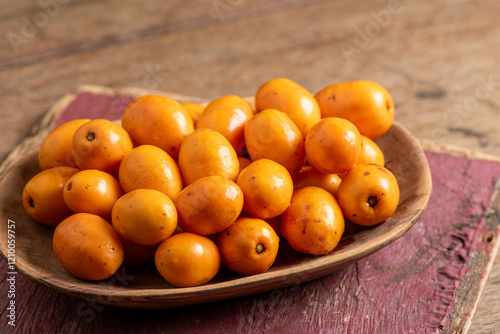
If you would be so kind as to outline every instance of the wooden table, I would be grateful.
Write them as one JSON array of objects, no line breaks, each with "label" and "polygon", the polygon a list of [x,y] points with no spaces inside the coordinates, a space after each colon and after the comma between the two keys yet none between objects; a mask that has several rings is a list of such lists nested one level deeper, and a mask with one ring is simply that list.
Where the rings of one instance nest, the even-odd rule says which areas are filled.
[{"label": "wooden table", "polygon": [[[114,87],[132,86],[155,89],[211,99],[230,94],[252,96],[261,83],[276,77],[288,77],[314,92],[333,82],[363,79],[377,81],[390,91],[396,103],[396,119],[420,138],[464,147],[489,154],[500,155],[500,137],[498,133],[500,121],[500,64],[497,59],[500,43],[499,2],[495,0],[472,1],[458,0],[384,0],[366,1],[334,0],[282,0],[278,1],[218,0],[185,2],[180,0],[143,2],[130,0],[88,1],[75,0],[13,1],[0,0],[2,10],[0,22],[0,117],[1,131],[0,162],[25,137],[33,131],[51,104],[64,94],[73,92],[82,84],[93,84]],[[494,333],[500,325],[500,260],[496,259],[469,333]]]}]

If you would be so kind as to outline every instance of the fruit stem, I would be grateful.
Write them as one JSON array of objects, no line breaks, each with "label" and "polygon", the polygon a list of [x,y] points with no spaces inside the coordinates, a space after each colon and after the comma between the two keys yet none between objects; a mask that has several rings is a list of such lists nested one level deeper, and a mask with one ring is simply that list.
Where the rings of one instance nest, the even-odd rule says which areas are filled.
[{"label": "fruit stem", "polygon": [[371,208],[372,206],[372,208],[376,206],[378,202],[378,200],[376,196],[370,196],[367,201],[367,203]]},{"label": "fruit stem", "polygon": [[91,132],[87,134],[86,139],[89,141],[93,141],[95,138],[95,133],[93,132]]},{"label": "fruit stem", "polygon": [[264,245],[263,245],[259,243],[260,244],[257,244],[255,249],[258,255],[259,254],[261,253],[264,252],[265,248]]}]

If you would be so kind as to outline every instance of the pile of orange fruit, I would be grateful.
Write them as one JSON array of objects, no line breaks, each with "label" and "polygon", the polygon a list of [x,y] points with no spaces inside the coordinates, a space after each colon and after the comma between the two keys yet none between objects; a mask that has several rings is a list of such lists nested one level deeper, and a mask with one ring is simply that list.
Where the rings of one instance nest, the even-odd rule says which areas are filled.
[{"label": "pile of orange fruit", "polygon": [[254,106],[240,96],[230,95],[219,98],[204,106],[194,103],[182,103],[161,95],[149,95],[136,98],[127,107],[120,121],[80,119],[70,121],[54,129],[43,142],[38,158],[41,171],[27,182],[23,191],[23,202],[26,212],[36,221],[54,228],[53,250],[61,265],[75,277],[85,280],[101,280],[112,276],[121,265],[132,266],[154,262],[159,273],[175,287],[189,287],[203,284],[215,277],[222,265],[241,275],[255,275],[268,270],[276,259],[281,242],[286,242],[296,251],[313,256],[320,256],[334,251],[344,232],[346,219],[360,225],[369,226],[382,223],[394,213],[400,200],[397,179],[385,166],[384,155],[374,140],[390,129],[394,119],[394,103],[386,89],[372,81],[355,81],[329,85],[314,95],[290,79],[278,78],[264,83],[256,92]]}]

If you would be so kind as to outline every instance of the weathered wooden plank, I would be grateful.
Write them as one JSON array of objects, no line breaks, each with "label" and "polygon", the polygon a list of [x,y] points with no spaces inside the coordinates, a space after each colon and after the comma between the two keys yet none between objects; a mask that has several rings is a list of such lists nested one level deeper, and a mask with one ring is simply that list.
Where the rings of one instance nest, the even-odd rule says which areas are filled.
[{"label": "weathered wooden plank", "polygon": [[[473,3],[444,1],[439,11],[441,20],[431,21],[436,8],[428,3],[402,2],[401,11],[391,19],[390,23],[349,61],[343,56],[340,43],[356,44],[356,27],[363,27],[375,20],[369,12],[386,10],[387,2],[377,1],[360,9],[343,0],[290,9],[256,17],[224,22],[215,26],[181,32],[85,53],[72,55],[48,62],[0,72],[0,83],[3,97],[0,117],[16,125],[11,129],[7,129],[7,140],[10,147],[27,134],[29,126],[60,96],[80,85],[89,83],[112,86],[139,86],[146,85],[163,90],[211,98],[227,94],[252,95],[260,84],[273,77],[284,76],[289,77],[314,92],[329,83],[363,78],[377,81],[387,87],[396,100],[397,118],[418,136],[494,153],[500,153],[499,138],[493,134],[500,117],[496,110],[500,100],[498,89],[500,73],[491,51],[492,45],[496,45],[500,35],[495,27],[496,19],[491,13],[498,7],[497,1],[485,1],[480,8],[486,14],[472,23],[469,13],[478,9]],[[430,49],[426,37],[430,35],[431,43],[439,43],[440,49]],[[461,28],[464,21],[470,28],[466,34]],[[6,110],[23,111],[13,115]],[[332,13],[339,13],[337,18],[332,20]],[[16,122],[21,116],[27,122]],[[282,22],[295,22],[288,26]],[[228,42],[220,43],[222,37]],[[483,122],[487,116],[491,121]]]},{"label": "weathered wooden plank", "polygon": [[481,299],[471,326],[469,332],[470,334],[485,333],[495,333],[498,331],[497,310],[500,310],[500,301],[498,297],[500,289],[500,270],[498,270],[498,262],[500,261],[500,257],[497,256],[496,263],[488,278],[488,280],[484,289]]},{"label": "weathered wooden plank", "polygon": [[[190,64],[199,64],[196,55],[200,56],[200,50],[194,50],[191,42],[183,40],[192,38],[193,33],[186,32],[179,38],[174,36],[165,40],[161,38],[157,38],[146,46],[141,42],[135,42],[133,47],[127,50],[117,49],[110,58],[103,58],[94,51],[83,54],[66,55],[62,63],[38,64],[34,67],[28,66],[19,70],[13,69],[4,69],[3,76],[0,80],[0,90],[3,98],[0,102],[0,118],[4,125],[6,146],[0,148],[0,159],[4,158],[9,150],[13,147],[24,137],[29,134],[30,124],[36,123],[51,104],[62,95],[69,93],[79,85],[91,83],[104,84],[110,86],[133,86],[151,88],[159,88],[167,82],[173,82],[172,77],[182,78],[182,69],[176,67],[175,61],[189,54]],[[261,8],[265,10],[280,11],[281,5],[289,9],[296,5],[300,5],[301,1],[284,0],[276,4],[264,6],[262,1],[252,5],[245,9],[242,3],[234,8],[234,12],[228,13],[225,20],[216,19],[217,23],[223,26],[217,33],[216,39],[235,24],[224,24],[248,12]],[[194,31],[194,35],[202,34],[197,40],[196,49],[203,49],[205,45],[203,29]],[[211,1],[210,7],[197,13],[200,15],[210,15],[216,14]],[[26,94],[20,91],[34,92],[33,99],[27,100]],[[130,20],[132,23],[135,12],[127,11]],[[50,41],[57,44],[57,38],[51,35]],[[141,59],[136,59],[132,54],[142,54]],[[189,12],[185,5],[180,7],[184,10]],[[93,40],[92,33],[88,35],[88,39]],[[219,46],[217,52],[224,52]],[[95,67],[94,61],[101,64]],[[190,74],[192,80],[198,80]],[[214,62],[218,58],[223,56],[216,56]],[[213,51],[210,56],[215,57]],[[96,29],[101,29],[98,24]],[[212,37],[212,43],[216,43]],[[180,91],[189,89],[183,88]],[[188,46],[188,50],[183,45]]]},{"label": "weathered wooden plank", "polygon": [[[2,10],[0,14],[0,18],[5,19],[11,17],[20,17],[24,15],[31,14],[35,11],[38,10],[51,1],[51,0],[43,1],[45,0],[22,0],[16,1],[4,0],[0,0],[0,7]],[[68,1],[60,0],[60,3],[68,2],[64,5],[70,5],[70,1],[72,5],[79,2],[81,2],[84,0],[71,0]],[[95,0],[90,0],[86,2],[97,1]]]},{"label": "weathered wooden plank", "polygon": [[218,24],[225,20],[233,20],[240,17],[257,15],[261,13],[306,4],[305,0],[280,0],[270,4],[266,1],[218,0],[208,1],[202,0],[190,1],[188,6],[184,0],[139,2],[131,0],[121,1],[113,0],[104,2],[100,1],[40,0],[21,11],[12,13],[0,21],[0,35],[5,37],[0,40],[0,69],[27,64],[37,61],[51,59],[69,54],[85,52],[104,48],[110,45],[127,43],[156,36]]}]

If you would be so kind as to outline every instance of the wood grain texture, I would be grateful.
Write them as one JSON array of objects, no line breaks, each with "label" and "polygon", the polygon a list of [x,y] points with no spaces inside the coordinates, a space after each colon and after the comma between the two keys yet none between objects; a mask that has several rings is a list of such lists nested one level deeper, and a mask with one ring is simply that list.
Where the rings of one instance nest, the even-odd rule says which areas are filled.
[{"label": "wood grain texture", "polygon": [[[13,66],[17,67],[33,62],[85,51],[97,50],[113,45],[124,44],[174,32],[198,29],[237,17],[248,17],[271,11],[275,8],[284,8],[304,4],[305,0],[283,0],[272,3],[263,0],[253,1],[220,2],[214,1],[191,1],[189,6],[185,6],[185,2],[180,0],[159,2],[139,2],[131,0],[123,1],[108,1],[104,4],[100,1],[58,0],[40,0],[27,7],[14,10],[0,22],[0,31],[5,32],[7,38],[0,41],[0,69]],[[38,43],[31,43],[32,40],[39,40]],[[71,32],[71,38],[67,37]]]},{"label": "wood grain texture", "polygon": [[[125,43],[59,56],[12,69],[6,68],[0,73],[3,93],[1,118],[15,125],[6,130],[7,143],[12,147],[29,132],[29,124],[34,123],[60,95],[83,84],[95,84],[118,87],[123,86],[142,86],[213,99],[229,93],[246,96],[254,94],[261,83],[273,77],[284,76],[289,77],[314,92],[333,82],[363,78],[378,81],[390,91],[396,100],[397,118],[419,137],[442,141],[494,153],[500,153],[496,137],[492,135],[498,116],[496,109],[499,102],[498,83],[498,71],[489,46],[498,44],[499,34],[489,28],[497,23],[493,14],[499,3],[491,0],[482,2],[480,8],[485,14],[480,20],[471,22],[470,11],[477,11],[477,5],[468,1],[401,2],[401,12],[391,16],[390,23],[353,55],[350,62],[343,56],[340,43],[355,43],[357,26],[362,28],[374,20],[371,13],[387,9],[387,1],[354,4],[347,0],[318,2],[308,6],[290,7],[253,16],[238,16],[238,6],[230,20],[214,21],[213,25],[158,35]],[[21,110],[32,118],[31,123],[19,120],[21,113],[11,113],[6,110]],[[434,47],[426,47],[425,43],[438,44],[443,52],[439,55]],[[42,40],[35,38],[29,44],[41,47]],[[132,21],[131,12],[116,12]],[[440,20],[432,20],[436,12],[440,14]],[[471,30],[466,35],[462,30],[469,26]],[[1,149],[0,157],[5,156],[7,150]],[[480,94],[475,99],[476,89]],[[483,122],[486,117],[492,121]]]},{"label": "wood grain texture", "polygon": [[[341,43],[355,44],[357,26],[362,28],[374,20],[370,13],[387,9],[387,2],[381,1],[355,6],[345,1],[327,1],[304,7],[293,7],[260,15],[237,17],[239,6],[231,20],[215,21],[213,25],[189,30],[172,32],[130,42],[52,58],[50,62],[40,62],[13,69],[15,77],[8,68],[0,73],[0,82],[6,84],[4,104],[33,116],[35,121],[64,91],[89,83],[111,86],[134,86],[153,85],[158,89],[213,99],[230,92],[245,96],[253,94],[261,83],[270,78],[280,76],[290,77],[314,92],[332,82],[363,78],[378,81],[389,89],[396,101],[398,119],[421,137],[497,153],[499,145],[495,145],[495,136],[491,135],[497,115],[495,109],[499,102],[498,83],[498,72],[492,59],[488,59],[490,45],[496,45],[498,35],[490,26],[494,25],[495,17],[487,14],[479,21],[471,22],[470,11],[477,9],[474,3],[445,1],[432,5],[426,2],[402,2],[400,12],[392,16],[389,24],[347,60],[340,47]],[[24,124],[24,129],[12,128],[6,138],[18,141],[29,131]],[[437,43],[447,52],[433,57],[435,48],[424,47],[428,35],[432,43]],[[484,1],[480,8],[486,13],[493,13],[499,4],[493,1]],[[449,56],[457,54],[467,56],[469,61],[465,64],[450,61]],[[429,21],[437,11],[442,20]],[[465,25],[475,29],[466,34],[462,34]],[[31,92],[29,99],[21,98],[27,89]],[[480,124],[483,130],[478,136],[475,124]],[[40,41],[34,38],[29,45],[39,45]],[[468,48],[462,51],[453,49],[464,45]],[[338,13],[339,17],[331,20],[331,13]],[[457,29],[450,29],[451,22],[456,22]],[[421,57],[423,49],[430,57]],[[19,117],[5,112],[6,117]],[[22,127],[21,122],[13,122],[18,127]],[[483,122],[487,116],[492,122]]]},{"label": "wood grain texture", "polygon": [[[418,137],[500,155],[500,142],[498,138],[500,66],[496,52],[500,41],[500,26],[496,23],[500,3],[494,0],[477,1],[453,0],[400,1],[401,10],[391,15],[389,22],[377,31],[374,14],[388,9],[390,1],[282,1],[263,6],[261,1],[249,11],[250,1],[241,1],[224,20],[217,20],[212,0],[197,6],[170,7],[169,18],[177,24],[176,29],[167,28],[168,22],[160,23],[162,13],[153,13],[152,8],[165,8],[165,1],[151,0],[143,11],[153,16],[145,20],[132,4],[114,12],[116,2],[70,0],[40,31],[37,37],[20,46],[20,55],[15,54],[5,35],[10,31],[20,31],[22,18],[35,14],[39,8],[36,1],[21,0],[13,1],[2,0],[1,26],[0,115],[1,132],[0,162],[38,123],[51,105],[59,98],[83,84],[95,84],[118,87],[129,86],[153,88],[212,99],[230,93],[252,95],[262,82],[272,77],[287,76],[297,81],[313,92],[332,82],[363,78],[378,81],[389,89],[396,102],[396,118]],[[496,316],[500,311],[498,300],[500,261],[496,261],[470,330],[471,333],[493,333],[500,323]],[[356,46],[350,62],[342,55],[341,42]],[[357,35],[369,25],[375,27],[370,37],[364,40]],[[72,43],[74,34],[85,47]],[[73,27],[72,21],[80,23]]]}]

